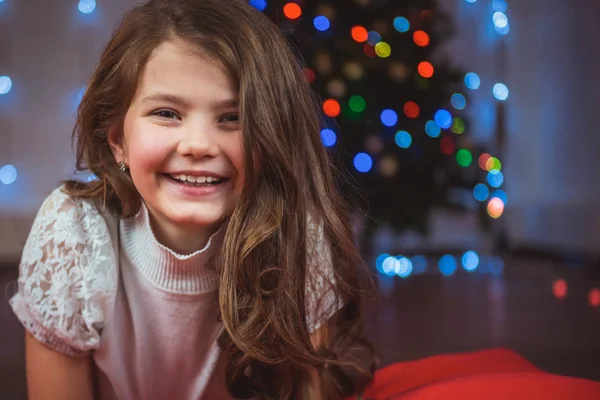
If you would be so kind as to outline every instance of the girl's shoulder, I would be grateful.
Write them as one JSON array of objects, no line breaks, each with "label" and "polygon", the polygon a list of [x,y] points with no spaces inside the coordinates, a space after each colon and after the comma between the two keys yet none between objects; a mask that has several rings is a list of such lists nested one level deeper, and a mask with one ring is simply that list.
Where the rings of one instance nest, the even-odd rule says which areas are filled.
[{"label": "girl's shoulder", "polygon": [[58,187],[46,198],[37,214],[24,248],[19,268],[18,291],[10,300],[11,305],[26,329],[40,341],[61,352],[73,356],[82,355],[98,346],[100,332],[113,306],[118,281],[117,260],[118,254],[117,219],[104,212],[94,201],[74,197],[66,193],[63,187]]}]

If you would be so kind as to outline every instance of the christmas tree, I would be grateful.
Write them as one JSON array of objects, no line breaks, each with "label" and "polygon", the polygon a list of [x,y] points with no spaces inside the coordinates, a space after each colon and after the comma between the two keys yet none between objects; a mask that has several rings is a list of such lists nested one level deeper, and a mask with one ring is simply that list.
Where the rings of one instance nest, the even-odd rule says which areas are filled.
[{"label": "christmas tree", "polygon": [[327,0],[266,1],[250,0],[251,4],[261,10],[279,26],[306,63],[305,75],[321,99],[325,116],[322,134],[323,143],[353,176],[366,195],[368,203],[367,233],[380,222],[387,222],[399,231],[409,228],[425,232],[429,211],[434,207],[465,207],[459,193],[468,194],[473,201],[473,189],[481,178],[481,171],[477,166],[481,149],[475,149],[468,139],[468,130],[461,112],[467,100],[464,95],[463,72],[455,68],[436,51],[454,33],[450,18],[441,11],[434,0]]}]

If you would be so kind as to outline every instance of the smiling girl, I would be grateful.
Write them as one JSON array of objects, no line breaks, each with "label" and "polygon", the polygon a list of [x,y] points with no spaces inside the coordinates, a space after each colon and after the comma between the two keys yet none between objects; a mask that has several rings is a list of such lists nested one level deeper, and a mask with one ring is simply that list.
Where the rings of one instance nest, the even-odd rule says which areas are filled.
[{"label": "smiling girl", "polygon": [[286,399],[293,398],[334,399],[360,392],[372,378],[374,355],[361,326],[361,297],[370,280],[353,241],[348,209],[336,191],[326,152],[320,141],[320,109],[297,60],[277,28],[262,14],[241,0],[153,0],[130,11],[112,36],[90,80],[80,106],[73,136],[77,143],[77,168],[95,173],[97,180],[85,183],[69,181],[49,195],[39,211],[26,244],[20,266],[19,290],[10,303],[26,329],[27,380],[30,399],[214,399],[237,398]]}]

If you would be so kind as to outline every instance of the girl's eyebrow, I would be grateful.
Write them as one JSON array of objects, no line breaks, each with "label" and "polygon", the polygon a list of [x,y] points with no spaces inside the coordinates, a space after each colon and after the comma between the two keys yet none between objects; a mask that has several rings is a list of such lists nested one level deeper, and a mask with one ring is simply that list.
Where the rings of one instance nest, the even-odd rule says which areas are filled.
[{"label": "girl's eyebrow", "polygon": [[[167,102],[179,105],[180,106],[188,108],[191,108],[191,102],[185,98],[179,95],[163,92],[156,92],[147,96],[141,100],[142,104],[150,102]],[[228,98],[223,100],[219,100],[212,102],[212,107],[217,110],[221,109],[236,108],[239,106],[239,100],[236,96],[232,98]]]}]

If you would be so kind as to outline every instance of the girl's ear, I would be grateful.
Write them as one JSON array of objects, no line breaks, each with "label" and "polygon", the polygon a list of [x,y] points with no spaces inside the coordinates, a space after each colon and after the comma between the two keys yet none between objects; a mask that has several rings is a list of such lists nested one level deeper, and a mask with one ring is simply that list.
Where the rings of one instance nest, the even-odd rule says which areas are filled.
[{"label": "girl's ear", "polygon": [[126,153],[124,143],[121,131],[117,125],[109,129],[108,136],[108,141],[114,156],[116,162],[119,163],[123,161],[127,164]]}]

